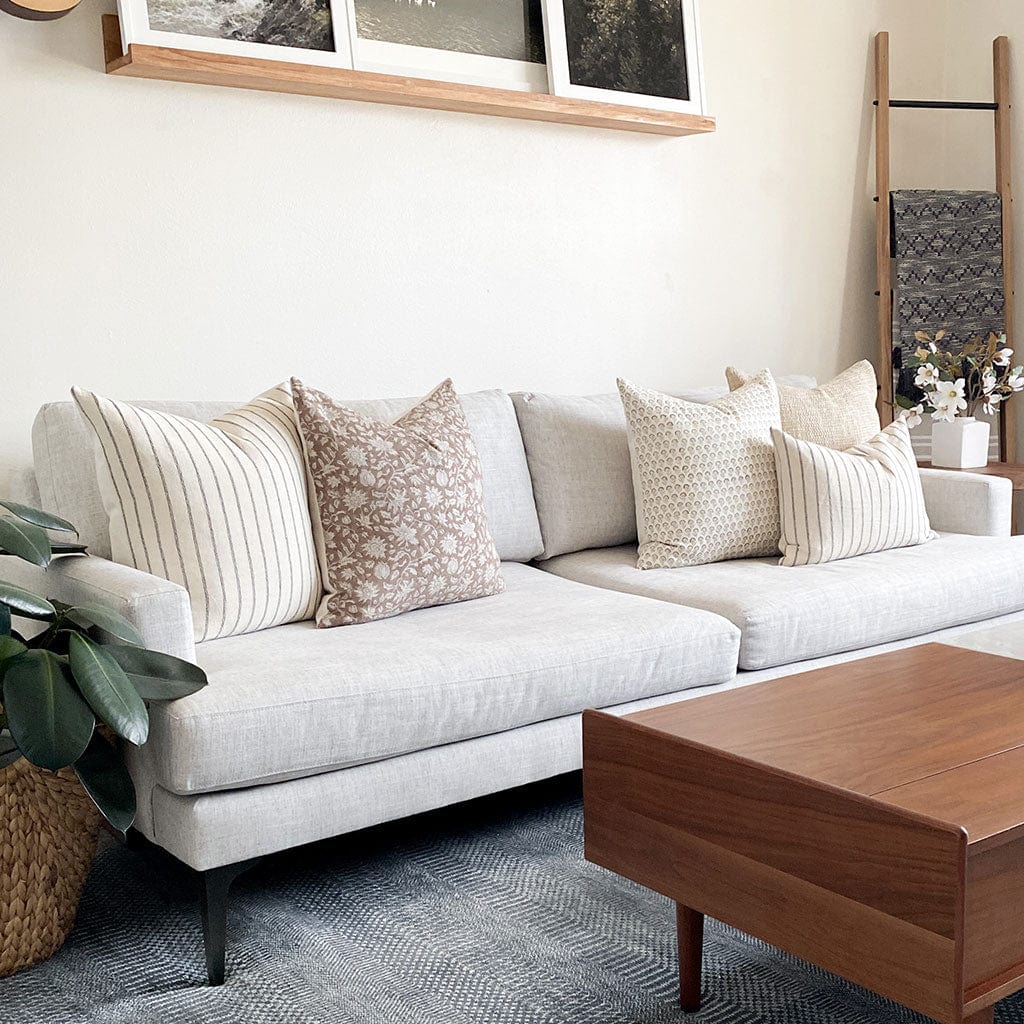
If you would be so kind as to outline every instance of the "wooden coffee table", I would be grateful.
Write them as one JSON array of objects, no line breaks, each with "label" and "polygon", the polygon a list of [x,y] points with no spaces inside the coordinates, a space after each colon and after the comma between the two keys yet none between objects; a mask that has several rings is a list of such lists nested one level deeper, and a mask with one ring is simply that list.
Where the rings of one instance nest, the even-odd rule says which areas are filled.
[{"label": "wooden coffee table", "polygon": [[676,900],[679,938],[681,1006],[689,1011],[700,1006],[703,914],[714,917],[946,1024],[991,1022],[994,1002],[1024,987],[1024,661],[934,643],[620,717],[590,710],[583,717],[586,858]]}]

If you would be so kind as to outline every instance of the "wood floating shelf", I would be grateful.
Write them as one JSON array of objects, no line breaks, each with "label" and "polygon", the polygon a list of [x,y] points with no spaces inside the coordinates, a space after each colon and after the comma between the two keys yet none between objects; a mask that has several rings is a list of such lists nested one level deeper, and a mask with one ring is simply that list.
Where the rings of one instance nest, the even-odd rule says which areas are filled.
[{"label": "wood floating shelf", "polygon": [[114,15],[103,15],[103,35],[107,74],[343,99],[613,129],[667,136],[680,136],[713,132],[716,126],[714,118],[689,114],[552,96],[548,95],[270,60],[215,54],[184,49],[131,44],[123,54],[118,18]]}]

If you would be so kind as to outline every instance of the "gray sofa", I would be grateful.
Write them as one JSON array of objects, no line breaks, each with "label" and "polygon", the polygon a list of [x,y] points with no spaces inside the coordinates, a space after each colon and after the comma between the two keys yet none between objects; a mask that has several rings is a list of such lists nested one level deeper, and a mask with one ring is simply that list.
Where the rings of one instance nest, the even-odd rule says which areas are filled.
[{"label": "gray sofa", "polygon": [[[194,644],[188,594],[177,585],[111,562],[88,425],[70,402],[44,406],[33,428],[35,475],[22,497],[76,522],[95,557],[58,559],[46,573],[20,564],[12,581],[39,588],[57,599],[108,603],[134,622],[147,645],[202,664],[211,684],[193,697],[153,709],[150,742],[130,755],[139,798],[138,831],[202,874],[210,982],[223,980],[225,899],[232,876],[255,857],[580,768],[580,712],[588,706],[626,712],[871,653],[1021,616],[1024,605],[1024,539],[1009,538],[1011,488],[1007,480],[952,472],[921,471],[928,511],[941,538],[931,544],[816,566],[782,569],[770,558],[643,573],[633,567],[636,531],[624,421],[617,397],[568,398],[487,391],[462,398],[481,457],[490,526],[504,564],[505,594],[357,626],[318,631],[311,621]],[[206,420],[232,407],[229,403],[147,403]],[[395,416],[411,403],[392,401],[350,403],[377,417]]]}]

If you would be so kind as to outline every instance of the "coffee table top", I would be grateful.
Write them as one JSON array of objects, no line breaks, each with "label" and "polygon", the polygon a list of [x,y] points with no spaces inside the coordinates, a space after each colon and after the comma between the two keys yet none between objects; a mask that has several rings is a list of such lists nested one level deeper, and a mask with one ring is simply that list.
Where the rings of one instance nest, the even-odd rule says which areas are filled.
[{"label": "coffee table top", "polygon": [[1002,843],[1024,832],[1024,661],[960,647],[930,644],[832,666],[628,715],[631,722],[789,773],[860,794],[965,828],[971,845]]}]

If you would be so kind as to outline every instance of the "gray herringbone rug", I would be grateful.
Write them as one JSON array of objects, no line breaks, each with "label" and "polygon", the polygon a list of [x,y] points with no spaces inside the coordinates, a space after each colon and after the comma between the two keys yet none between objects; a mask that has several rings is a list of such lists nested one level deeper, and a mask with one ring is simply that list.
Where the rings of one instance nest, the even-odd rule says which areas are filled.
[{"label": "gray herringbone rug", "polygon": [[[616,1024],[681,1021],[705,1024],[914,1024],[924,1019],[721,925],[709,923],[705,959],[706,1008],[689,1018],[676,1009],[674,914],[671,902],[582,861],[579,780],[573,777],[269,859],[237,883],[230,925],[229,978],[223,989],[204,989],[198,917],[190,877],[171,864],[108,845],[100,855],[84,897],[76,930],[65,947],[51,962],[0,983],[0,1021],[4,1024],[560,1024]],[[999,1024],[1024,1024],[1024,1001],[1007,1000],[996,1013]]]}]

